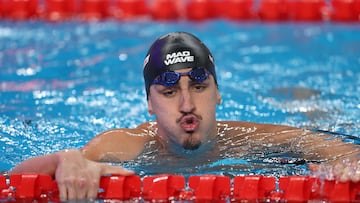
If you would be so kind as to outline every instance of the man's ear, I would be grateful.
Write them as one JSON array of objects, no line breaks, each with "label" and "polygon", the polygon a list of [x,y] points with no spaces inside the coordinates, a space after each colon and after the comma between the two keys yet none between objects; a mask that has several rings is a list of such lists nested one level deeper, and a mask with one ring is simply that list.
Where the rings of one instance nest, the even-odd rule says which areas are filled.
[{"label": "man's ear", "polygon": [[147,99],[148,107],[148,111],[150,115],[154,115],[153,114],[152,104],[150,98]]},{"label": "man's ear", "polygon": [[221,104],[222,100],[221,96],[218,90],[216,94],[217,100],[217,104]]}]

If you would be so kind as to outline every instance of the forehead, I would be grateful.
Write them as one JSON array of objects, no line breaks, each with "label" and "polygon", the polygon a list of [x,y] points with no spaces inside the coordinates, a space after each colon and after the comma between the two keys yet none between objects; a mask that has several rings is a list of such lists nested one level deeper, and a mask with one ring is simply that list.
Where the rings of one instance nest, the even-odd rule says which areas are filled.
[{"label": "forehead", "polygon": [[174,70],[174,72],[185,73],[183,72],[188,72],[192,70],[192,68],[186,68],[182,69]]}]

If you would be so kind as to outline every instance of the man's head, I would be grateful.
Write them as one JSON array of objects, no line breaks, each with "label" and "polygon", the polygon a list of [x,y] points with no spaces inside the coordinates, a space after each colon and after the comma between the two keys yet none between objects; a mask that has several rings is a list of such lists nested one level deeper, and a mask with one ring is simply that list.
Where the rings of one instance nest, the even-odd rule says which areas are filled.
[{"label": "man's head", "polygon": [[217,84],[214,61],[213,57],[208,48],[195,36],[185,32],[173,32],[163,36],[159,38],[153,43],[148,52],[145,58],[144,63],[143,74],[145,82],[145,88],[148,97],[149,93],[150,87],[155,78],[165,72],[174,71],[182,69],[191,68],[205,68],[211,73],[214,78],[216,84]]},{"label": "man's head", "polygon": [[182,32],[174,32],[161,37],[155,41],[149,50],[144,62],[144,76],[148,102],[148,110],[150,114],[156,115],[157,125],[157,134],[168,150],[178,153],[187,152],[190,150],[206,149],[207,144],[217,135],[216,126],[216,105],[220,103],[221,99],[218,89],[213,58],[207,47],[197,38],[190,34]]}]

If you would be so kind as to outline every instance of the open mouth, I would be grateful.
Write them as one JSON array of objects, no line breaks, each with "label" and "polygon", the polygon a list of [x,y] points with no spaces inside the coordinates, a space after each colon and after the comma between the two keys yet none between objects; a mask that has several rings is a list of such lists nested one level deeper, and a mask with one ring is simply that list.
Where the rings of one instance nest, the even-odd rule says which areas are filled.
[{"label": "open mouth", "polygon": [[180,124],[181,128],[185,130],[185,131],[190,133],[195,131],[198,127],[199,126],[199,122],[198,118],[194,115],[187,115],[181,118],[183,119],[180,120]]}]

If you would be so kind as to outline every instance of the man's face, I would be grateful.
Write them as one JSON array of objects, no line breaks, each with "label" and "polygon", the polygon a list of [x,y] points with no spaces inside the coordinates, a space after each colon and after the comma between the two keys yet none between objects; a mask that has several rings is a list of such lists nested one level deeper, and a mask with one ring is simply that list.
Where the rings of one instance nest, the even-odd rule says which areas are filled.
[{"label": "man's face", "polygon": [[[200,83],[192,80],[187,76],[181,76],[179,81],[172,87],[168,87],[161,85],[152,85],[150,88],[150,92],[148,100],[148,109],[150,113],[156,115],[158,131],[158,135],[170,150],[181,148],[187,150],[195,150],[210,139],[216,136],[216,104],[221,102],[221,98],[212,75],[210,73],[209,76],[205,81]],[[176,71],[178,72],[187,72],[191,70],[190,68]]]}]

